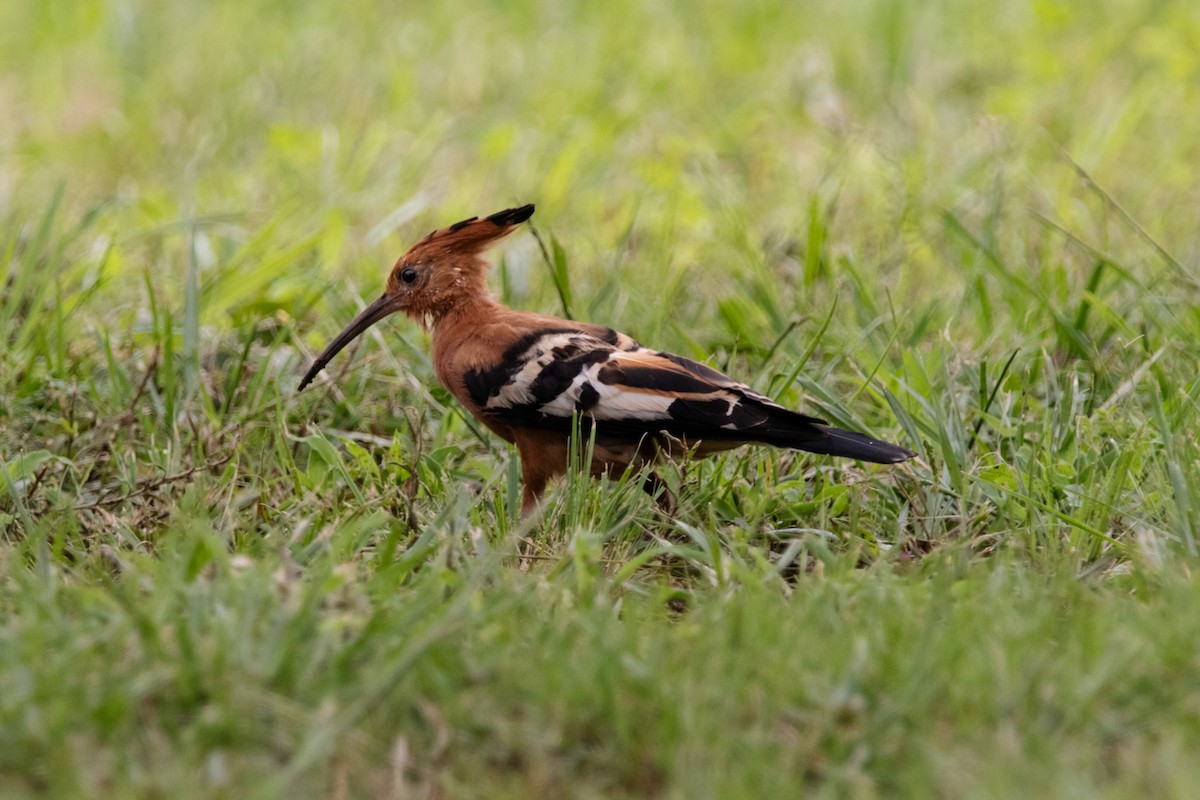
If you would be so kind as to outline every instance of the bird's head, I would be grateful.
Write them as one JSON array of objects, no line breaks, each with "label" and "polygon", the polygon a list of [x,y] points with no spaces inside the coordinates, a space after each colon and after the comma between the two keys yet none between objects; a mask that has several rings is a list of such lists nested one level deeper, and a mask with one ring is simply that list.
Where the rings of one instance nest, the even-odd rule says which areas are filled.
[{"label": "bird's head", "polygon": [[507,235],[534,213],[534,204],[528,204],[493,214],[485,218],[474,217],[433,232],[415,245],[397,261],[389,275],[384,293],[366,308],[334,339],[314,362],[300,383],[299,390],[303,390],[334,356],[373,324],[397,311],[417,319],[432,318],[435,322],[465,302],[486,296],[486,264],[480,255],[486,247]]}]

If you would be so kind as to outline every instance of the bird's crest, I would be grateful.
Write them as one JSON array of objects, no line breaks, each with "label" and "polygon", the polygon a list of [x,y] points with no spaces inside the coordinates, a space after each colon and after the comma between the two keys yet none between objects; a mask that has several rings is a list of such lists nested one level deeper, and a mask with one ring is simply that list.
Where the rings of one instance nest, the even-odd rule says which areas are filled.
[{"label": "bird's crest", "polygon": [[421,257],[448,254],[473,255],[512,232],[519,224],[528,220],[536,209],[532,203],[522,206],[504,210],[483,218],[472,217],[432,232],[411,248],[406,257],[417,256]]}]

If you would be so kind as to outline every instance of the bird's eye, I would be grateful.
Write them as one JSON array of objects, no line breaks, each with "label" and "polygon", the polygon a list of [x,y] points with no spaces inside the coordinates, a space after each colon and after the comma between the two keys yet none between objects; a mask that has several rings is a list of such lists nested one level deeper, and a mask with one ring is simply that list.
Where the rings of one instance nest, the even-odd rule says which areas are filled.
[{"label": "bird's eye", "polygon": [[418,274],[416,269],[410,267],[406,267],[401,271],[400,276],[401,279],[404,283],[411,284],[415,282]]}]

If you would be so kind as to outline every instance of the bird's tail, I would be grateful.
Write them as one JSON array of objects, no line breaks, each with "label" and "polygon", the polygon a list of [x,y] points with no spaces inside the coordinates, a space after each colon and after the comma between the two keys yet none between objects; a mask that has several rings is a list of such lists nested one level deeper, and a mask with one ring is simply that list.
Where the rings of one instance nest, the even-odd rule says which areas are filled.
[{"label": "bird's tail", "polygon": [[898,463],[916,456],[915,452],[893,444],[879,441],[860,433],[829,427],[819,428],[819,435],[807,438],[795,445],[801,449],[816,453],[852,458],[875,463]]},{"label": "bird's tail", "polygon": [[885,464],[902,462],[916,456],[915,452],[900,446],[876,440],[863,434],[836,428],[823,426],[807,426],[807,430],[797,431],[793,436],[781,436],[770,443],[814,453],[857,459],[868,462]]}]

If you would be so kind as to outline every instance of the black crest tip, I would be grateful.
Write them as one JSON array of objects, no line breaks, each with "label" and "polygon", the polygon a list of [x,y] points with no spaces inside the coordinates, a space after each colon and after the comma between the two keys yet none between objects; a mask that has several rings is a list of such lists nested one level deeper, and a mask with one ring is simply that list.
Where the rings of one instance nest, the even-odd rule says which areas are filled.
[{"label": "black crest tip", "polygon": [[533,214],[535,209],[535,205],[531,203],[518,207],[504,210],[491,215],[486,219],[499,227],[505,227],[514,225],[527,221]]}]

